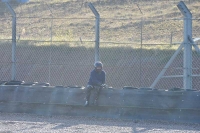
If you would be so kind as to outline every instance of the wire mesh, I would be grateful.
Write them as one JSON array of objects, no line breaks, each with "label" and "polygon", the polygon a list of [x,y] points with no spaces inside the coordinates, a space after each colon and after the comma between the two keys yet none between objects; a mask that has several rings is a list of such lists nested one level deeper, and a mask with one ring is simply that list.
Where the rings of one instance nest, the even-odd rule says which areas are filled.
[{"label": "wire mesh", "polygon": [[[107,0],[89,1],[85,0],[79,1],[70,1],[66,0],[61,2],[57,1],[35,1],[24,5],[10,2],[15,11],[17,16],[17,27],[16,70],[16,80],[23,80],[26,82],[49,82],[52,86],[60,85],[67,86],[72,85],[85,86],[88,81],[90,72],[93,68],[93,64],[95,60],[95,53],[94,49],[95,43],[95,17],[87,5],[88,2],[92,2],[96,8],[100,15],[100,60],[103,62],[106,73],[106,84],[115,88],[121,88],[124,86],[145,87],[149,87],[154,81],[183,40],[183,18],[176,6],[179,0],[165,1],[159,1],[155,0],[147,1],[128,0],[124,1],[111,1]],[[1,1],[0,20],[0,54],[2,58],[0,61],[0,80],[11,80],[11,69],[12,63],[11,59],[12,53],[12,16]],[[183,50],[176,58],[166,72],[164,76],[155,87],[159,89],[167,89],[175,87],[183,88],[183,78],[169,78],[166,76],[175,75],[183,75]],[[198,11],[199,11],[198,1],[192,0],[184,0],[193,13],[193,37],[200,38],[199,17]],[[197,76],[200,72],[199,67],[199,56],[193,49],[193,74]],[[199,77],[195,76],[193,79],[193,88],[198,89],[199,81]]]},{"label": "wire mesh", "polygon": [[1,40],[0,51],[1,60],[0,61],[0,73],[1,75],[0,80],[3,81],[5,80],[6,81],[10,79],[11,77],[11,59],[12,47],[11,43],[12,44],[10,40]]}]

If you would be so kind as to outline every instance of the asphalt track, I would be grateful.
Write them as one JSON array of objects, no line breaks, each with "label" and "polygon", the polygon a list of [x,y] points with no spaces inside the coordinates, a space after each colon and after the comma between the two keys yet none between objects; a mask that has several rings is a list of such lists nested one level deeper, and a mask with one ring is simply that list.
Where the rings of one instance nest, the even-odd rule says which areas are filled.
[{"label": "asphalt track", "polygon": [[131,120],[113,119],[89,117],[81,117],[60,115],[52,116],[45,116],[32,114],[16,113],[0,113],[0,133],[162,133],[180,133],[178,132],[185,133],[200,133],[200,124],[190,123],[181,123],[165,121],[160,121],[140,120]]}]

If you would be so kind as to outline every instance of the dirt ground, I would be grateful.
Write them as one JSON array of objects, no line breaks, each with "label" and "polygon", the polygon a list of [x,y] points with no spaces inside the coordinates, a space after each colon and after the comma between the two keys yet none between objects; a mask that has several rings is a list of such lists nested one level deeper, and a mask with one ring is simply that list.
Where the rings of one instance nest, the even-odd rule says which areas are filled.
[{"label": "dirt ground", "polygon": [[43,116],[31,114],[4,113],[0,113],[0,133],[41,133],[39,132],[46,133],[101,133],[162,133],[180,133],[178,132],[185,133],[200,133],[200,125],[198,124],[184,123],[180,123],[161,121],[153,121],[131,120],[126,120],[106,119],[81,117],[59,116]]}]

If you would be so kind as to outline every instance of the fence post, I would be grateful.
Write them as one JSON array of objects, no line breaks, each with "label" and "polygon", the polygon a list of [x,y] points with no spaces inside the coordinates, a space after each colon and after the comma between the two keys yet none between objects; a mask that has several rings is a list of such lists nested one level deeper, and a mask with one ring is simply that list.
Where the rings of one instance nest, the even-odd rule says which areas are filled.
[{"label": "fence post", "polygon": [[95,24],[95,62],[100,60],[99,51],[99,30],[100,20],[100,16],[96,9],[95,8],[92,4],[93,3],[89,3],[88,5],[92,11],[95,16],[96,19]]},{"label": "fence post", "polygon": [[51,83],[51,70],[52,56],[52,48],[53,34],[52,36],[53,28],[53,15],[51,18],[51,40],[50,51],[49,64],[49,73],[48,82]]},{"label": "fence post", "polygon": [[141,44],[140,49],[140,81],[139,85],[141,88],[142,84],[142,62],[143,48],[143,16],[141,19],[141,24],[140,22],[141,28],[140,33],[141,31],[140,35],[141,34],[140,36],[141,38],[140,37],[141,41],[140,39],[141,43],[140,46]]},{"label": "fence post", "polygon": [[45,1],[44,4],[46,4],[51,14],[50,13],[51,17],[51,29],[50,33],[51,31],[50,37],[51,35],[50,39],[51,43],[50,48],[49,63],[48,66],[49,64],[48,77],[48,81],[50,84],[51,78],[51,69],[52,55],[52,48],[53,34],[53,13],[51,9],[47,3]]},{"label": "fence post", "polygon": [[16,14],[14,10],[12,8],[8,2],[5,2],[6,5],[10,11],[12,15],[12,69],[11,73],[12,77],[11,75],[11,80],[15,80],[16,76],[16,56],[15,58],[16,54]]},{"label": "fence post", "polygon": [[187,7],[182,0],[177,6],[183,15],[184,17],[184,42],[183,40],[184,46],[184,67],[183,65],[184,71],[184,75],[183,79],[184,85],[184,89],[192,89],[192,45],[189,40],[189,38],[192,38],[192,15],[188,8]]}]

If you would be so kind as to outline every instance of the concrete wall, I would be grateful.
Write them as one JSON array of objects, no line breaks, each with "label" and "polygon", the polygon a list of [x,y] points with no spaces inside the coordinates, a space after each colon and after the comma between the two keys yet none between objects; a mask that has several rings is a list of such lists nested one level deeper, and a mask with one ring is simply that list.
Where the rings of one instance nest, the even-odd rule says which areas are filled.
[{"label": "concrete wall", "polygon": [[87,107],[84,107],[86,90],[83,88],[70,88],[47,86],[33,86],[11,85],[0,85],[0,112],[23,113],[31,113],[43,115],[65,115],[78,116],[101,117],[111,118],[130,119],[146,119],[159,120],[176,121],[183,122],[200,123],[200,91],[187,91],[183,90],[173,91],[143,89],[102,89],[97,106],[92,105],[93,94],[90,100],[91,105]]}]

